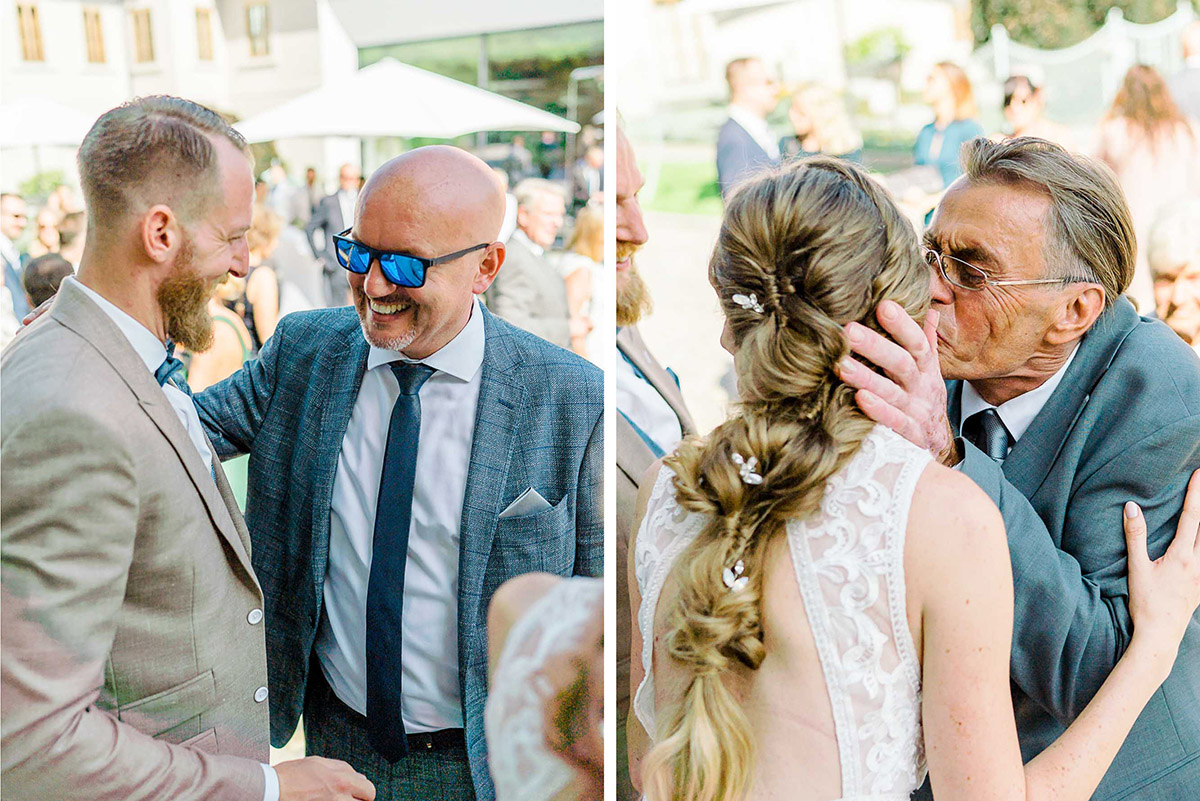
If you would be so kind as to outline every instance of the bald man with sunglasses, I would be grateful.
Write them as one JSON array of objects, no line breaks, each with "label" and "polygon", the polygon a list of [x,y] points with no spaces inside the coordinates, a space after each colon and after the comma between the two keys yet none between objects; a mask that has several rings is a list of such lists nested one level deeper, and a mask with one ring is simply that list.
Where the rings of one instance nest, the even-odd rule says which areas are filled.
[{"label": "bald man with sunglasses", "polygon": [[341,758],[372,779],[380,799],[493,799],[485,739],[487,609],[493,593],[505,580],[527,572],[596,576],[602,573],[602,373],[587,362],[495,317],[477,301],[505,264],[505,245],[493,240],[505,213],[504,192],[487,164],[457,148],[427,146],[394,158],[373,174],[361,192],[352,227],[333,238],[336,260],[348,277],[354,306],[285,316],[255,363],[196,397],[201,420],[221,458],[251,453],[246,519],[254,545],[254,565],[265,595],[272,740],[278,746],[289,740],[303,711],[307,753]]}]

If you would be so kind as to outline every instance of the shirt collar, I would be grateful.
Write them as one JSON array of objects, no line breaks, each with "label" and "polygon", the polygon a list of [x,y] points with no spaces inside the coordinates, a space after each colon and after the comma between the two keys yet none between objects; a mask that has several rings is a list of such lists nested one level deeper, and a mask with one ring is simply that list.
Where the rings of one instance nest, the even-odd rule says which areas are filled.
[{"label": "shirt collar", "polygon": [[523,230],[518,227],[514,231],[511,238],[515,238],[519,237],[520,242],[537,255],[540,257],[544,255],[544,248],[529,238],[527,234]]},{"label": "shirt collar", "polygon": [[485,331],[482,313],[477,299],[473,301],[471,315],[466,325],[452,340],[437,351],[424,359],[414,360],[397,351],[370,346],[366,369],[371,370],[397,361],[420,362],[464,382],[470,381],[481,367],[484,355]]},{"label": "shirt collar", "polygon": [[69,281],[96,303],[105,314],[111,318],[125,336],[151,373],[155,373],[167,357],[165,345],[157,336],[136,319],[72,276],[67,276],[63,281]]},{"label": "shirt collar", "polygon": [[1066,361],[1055,374],[1038,387],[996,406],[985,401],[969,382],[964,381],[962,386],[960,423],[975,414],[989,408],[995,408],[1012,438],[1014,444],[1026,431],[1040,412],[1062,379],[1078,351],[1077,345]]}]

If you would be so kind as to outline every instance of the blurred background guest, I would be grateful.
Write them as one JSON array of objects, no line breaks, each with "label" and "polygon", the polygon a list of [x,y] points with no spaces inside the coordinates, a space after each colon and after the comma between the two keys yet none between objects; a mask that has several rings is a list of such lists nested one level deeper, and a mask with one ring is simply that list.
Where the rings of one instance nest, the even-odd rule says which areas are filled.
[{"label": "blurred background guest", "polygon": [[572,331],[585,329],[589,332],[585,336],[571,335],[571,348],[575,353],[586,358],[593,358],[597,351],[589,345],[595,334],[593,323],[592,303],[597,291],[596,283],[603,268],[604,233],[603,220],[603,206],[595,203],[583,208],[576,217],[565,251],[555,255],[554,259],[565,286],[570,317],[572,321],[580,320],[578,324],[572,322]]},{"label": "blurred background guest", "polygon": [[255,196],[254,205],[264,205],[268,200],[270,192],[270,187],[264,178],[259,178],[255,179],[254,188]]},{"label": "blurred background guest", "polygon": [[586,148],[583,156],[577,162],[572,171],[572,213],[576,213],[585,206],[594,198],[598,197],[602,187],[603,155],[603,147],[597,143]]},{"label": "blurred background guest", "polygon": [[546,257],[564,223],[566,198],[559,184],[544,179],[532,178],[523,181],[514,188],[517,201],[517,227],[508,241],[505,261],[485,296],[489,310],[512,323],[560,347],[570,348],[573,338],[583,339],[589,331],[584,320],[571,317],[564,281],[559,272]]},{"label": "blurred background guest", "polygon": [[304,224],[309,222],[316,207],[325,194],[323,186],[319,183],[316,169],[310,166],[305,171],[305,184],[302,193],[304,204],[307,208],[306,212],[301,216]]},{"label": "blurred background guest", "polygon": [[87,218],[86,211],[76,211],[65,214],[58,226],[59,244],[58,254],[71,264],[73,270],[77,270],[83,255],[86,240]]},{"label": "blurred background guest", "polygon": [[24,231],[27,224],[27,207],[23,197],[13,193],[2,193],[0,197],[0,258],[3,262],[4,278],[4,286],[9,295],[3,311],[12,313],[14,319],[18,322],[29,310],[21,280],[23,257],[15,243]]},{"label": "blurred background guest", "polygon": [[724,199],[733,187],[758,169],[780,163],[779,143],[766,120],[779,103],[779,83],[759,58],[737,58],[727,65],[725,74],[730,96],[728,118],[718,133],[716,162],[721,195]]},{"label": "blurred background guest", "polygon": [[[339,187],[336,192],[323,198],[318,204],[305,228],[314,256],[323,260],[326,284],[324,306],[340,306],[349,304],[349,286],[345,271],[337,260],[333,237],[340,234],[352,225],[355,207],[362,177],[360,169],[353,164],[344,163],[339,170]],[[312,239],[319,231],[319,239]]]},{"label": "blurred background guest", "polygon": [[1029,75],[1016,74],[1009,77],[1003,85],[1004,98],[1003,103],[1003,113],[1009,127],[1008,133],[1000,138],[1007,138],[1023,136],[1033,136],[1053,141],[1069,150],[1073,149],[1073,138],[1069,129],[1045,118],[1045,94],[1041,85],[1036,85]]},{"label": "blurred background guest", "polygon": [[1126,72],[1122,85],[1098,131],[1095,154],[1116,172],[1132,214],[1139,247],[1134,279],[1127,292],[1143,313],[1154,307],[1153,291],[1145,244],[1151,226],[1160,213],[1184,200],[1200,193],[1200,145],[1196,131],[1174,102],[1162,77],[1154,68],[1144,65],[1135,65]]},{"label": "blurred background guest", "polygon": [[278,322],[280,303],[280,287],[272,259],[277,248],[284,223],[279,215],[265,207],[259,206],[254,209],[251,227],[246,234],[249,251],[248,274],[244,280],[242,292],[231,300],[224,299],[225,306],[240,317],[249,335],[252,354],[257,354],[273,333]]},{"label": "blurred background guest", "polygon": [[817,83],[802,88],[793,95],[788,114],[794,134],[781,140],[778,147],[784,157],[797,158],[821,154],[841,158],[858,163],[862,162],[863,138],[850,121],[840,95],[827,87]]},{"label": "blurred background guest", "polygon": [[939,62],[931,71],[926,82],[922,98],[934,111],[935,119],[923,127],[918,134],[914,150],[914,160],[917,165],[936,166],[942,176],[943,188],[953,182],[962,172],[959,162],[959,151],[964,143],[984,134],[984,129],[976,118],[978,111],[971,83],[963,69],[951,62]]},{"label": "blurred background guest", "polygon": [[1200,199],[1194,199],[1167,210],[1159,219],[1151,231],[1146,247],[1149,267],[1153,281],[1153,289],[1156,314],[1200,354]]},{"label": "blurred background guest", "polygon": [[507,242],[516,229],[517,221],[517,202],[515,196],[510,189],[509,176],[505,169],[498,167],[493,167],[493,171],[497,176],[501,183],[505,192],[506,206],[504,219],[497,240]]},{"label": "blurred background guest", "polygon": [[25,298],[30,308],[35,308],[55,296],[64,277],[75,274],[75,266],[60,254],[47,254],[30,261],[27,265],[22,278]]},{"label": "blurred background guest", "polygon": [[29,258],[34,258],[50,253],[58,252],[60,241],[57,227],[61,219],[61,214],[48,204],[38,211],[35,218],[36,226],[36,234],[29,246],[28,251]]},{"label": "blurred background guest", "polygon": [[1192,21],[1184,30],[1182,37],[1184,68],[1170,77],[1169,88],[1181,111],[1194,122],[1200,120],[1200,19]]}]

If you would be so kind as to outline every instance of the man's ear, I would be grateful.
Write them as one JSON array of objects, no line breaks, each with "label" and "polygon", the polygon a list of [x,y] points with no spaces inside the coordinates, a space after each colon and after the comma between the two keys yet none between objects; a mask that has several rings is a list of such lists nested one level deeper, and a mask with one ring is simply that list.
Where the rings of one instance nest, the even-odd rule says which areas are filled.
[{"label": "man's ear", "polygon": [[475,294],[481,294],[489,288],[503,264],[506,254],[505,244],[497,241],[490,244],[487,249],[473,283],[472,290]]},{"label": "man's ear", "polygon": [[1046,339],[1050,344],[1059,345],[1065,344],[1078,340],[1090,329],[1105,307],[1106,296],[1105,291],[1100,285],[1088,283],[1075,283],[1067,285],[1073,290],[1061,308],[1058,318],[1046,334]]},{"label": "man's ear", "polygon": [[148,258],[157,263],[164,263],[170,260],[181,239],[178,220],[169,206],[162,204],[155,204],[143,215],[139,232],[141,244]]}]

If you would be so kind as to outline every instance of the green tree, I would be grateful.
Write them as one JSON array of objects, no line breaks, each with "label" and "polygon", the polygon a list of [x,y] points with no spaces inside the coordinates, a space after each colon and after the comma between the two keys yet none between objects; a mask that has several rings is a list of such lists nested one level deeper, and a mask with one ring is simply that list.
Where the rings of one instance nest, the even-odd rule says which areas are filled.
[{"label": "green tree", "polygon": [[[1120,8],[1128,21],[1142,24],[1160,21],[1175,12],[1178,0],[973,0],[971,12],[972,31],[977,45],[988,41],[993,24],[1001,24],[1014,41],[1031,46],[1050,49],[1066,47],[1084,40],[1101,27],[1110,8]],[[1194,8],[1200,11],[1200,0],[1191,0]]]}]

